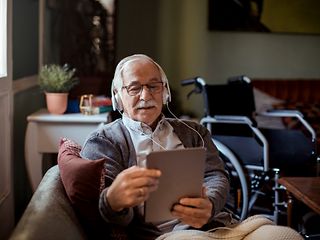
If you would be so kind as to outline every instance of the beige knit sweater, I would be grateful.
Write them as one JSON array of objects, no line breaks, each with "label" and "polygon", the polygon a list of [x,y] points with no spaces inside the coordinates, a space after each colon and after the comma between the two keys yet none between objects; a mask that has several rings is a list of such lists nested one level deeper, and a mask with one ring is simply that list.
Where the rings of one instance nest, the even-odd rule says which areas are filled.
[{"label": "beige knit sweater", "polygon": [[201,240],[226,239],[235,240],[303,240],[303,237],[297,232],[291,228],[283,226],[279,226],[275,225],[272,221],[265,217],[261,215],[256,215],[248,218],[242,222],[227,227],[217,228],[210,231],[206,232],[195,230],[186,230],[176,231],[164,234],[157,238],[157,240],[180,240],[184,239]]}]

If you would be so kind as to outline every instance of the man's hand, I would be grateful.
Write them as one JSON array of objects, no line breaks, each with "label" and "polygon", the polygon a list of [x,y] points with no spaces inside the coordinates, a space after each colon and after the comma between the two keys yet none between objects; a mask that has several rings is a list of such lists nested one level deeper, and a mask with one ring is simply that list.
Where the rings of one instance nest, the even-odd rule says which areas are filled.
[{"label": "man's hand", "polygon": [[184,198],[180,199],[179,203],[174,205],[172,212],[173,216],[177,217],[182,223],[189,225],[195,228],[200,228],[207,223],[211,216],[213,206],[211,202],[208,198],[206,194],[206,190],[203,186],[202,193],[202,198]]},{"label": "man's hand", "polygon": [[158,170],[141,168],[136,166],[133,166],[121,172],[115,179],[109,188],[106,195],[107,200],[114,211],[120,211],[126,208],[137,206],[143,202],[149,197],[149,193],[156,190],[158,186],[159,178],[162,173]]}]

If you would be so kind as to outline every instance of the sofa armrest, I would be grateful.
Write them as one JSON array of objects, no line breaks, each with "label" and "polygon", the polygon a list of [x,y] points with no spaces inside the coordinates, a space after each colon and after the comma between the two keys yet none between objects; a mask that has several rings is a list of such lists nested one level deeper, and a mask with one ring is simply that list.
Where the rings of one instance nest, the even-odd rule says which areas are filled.
[{"label": "sofa armrest", "polygon": [[56,165],[47,171],[37,189],[33,195],[24,213],[13,232],[10,239],[14,240],[25,239],[40,240],[44,239],[48,240],[52,239],[85,239],[86,237],[85,233],[84,233],[63,187],[61,180],[58,166]]}]

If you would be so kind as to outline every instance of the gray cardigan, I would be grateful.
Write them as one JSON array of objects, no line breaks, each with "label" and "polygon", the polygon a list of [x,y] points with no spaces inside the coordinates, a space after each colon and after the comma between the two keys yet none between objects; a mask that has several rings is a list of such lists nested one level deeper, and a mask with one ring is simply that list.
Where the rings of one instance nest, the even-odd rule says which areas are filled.
[{"label": "gray cardigan", "polygon": [[[105,195],[108,188],[119,173],[125,169],[132,166],[137,165],[136,153],[129,133],[121,119],[117,120],[105,125],[91,134],[85,142],[81,152],[81,157],[89,159],[101,159],[102,157],[107,159],[105,164],[106,176],[105,182],[106,188],[101,193],[99,206],[100,212],[105,221],[126,226],[130,224],[136,215],[140,215],[136,208],[126,210],[120,214],[116,212],[112,211],[106,200]],[[198,132],[202,137],[205,143],[206,150],[206,161],[204,183],[206,187],[208,196],[214,205],[211,221],[215,221],[214,216],[222,210],[225,204],[227,195],[229,190],[229,185],[228,176],[224,168],[224,163],[219,157],[217,149],[212,141],[210,132],[203,126],[191,121],[185,121],[193,130],[189,128],[176,119],[166,118],[181,141],[185,148],[196,147],[202,146],[202,141],[198,134],[194,130]]]}]

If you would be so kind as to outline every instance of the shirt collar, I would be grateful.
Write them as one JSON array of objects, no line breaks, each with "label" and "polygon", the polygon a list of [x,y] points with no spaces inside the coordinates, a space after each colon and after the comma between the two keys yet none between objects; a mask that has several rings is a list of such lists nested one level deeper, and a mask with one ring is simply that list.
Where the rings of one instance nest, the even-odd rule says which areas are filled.
[{"label": "shirt collar", "polygon": [[[122,116],[122,118],[123,122],[126,127],[131,129],[136,132],[140,132],[146,134],[150,134],[152,133],[152,129],[146,124],[142,122],[134,120],[130,118],[124,113]],[[155,129],[155,131],[160,130],[161,130],[166,121],[165,117],[162,113],[161,115],[161,119],[159,120]]]}]

